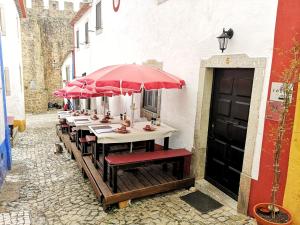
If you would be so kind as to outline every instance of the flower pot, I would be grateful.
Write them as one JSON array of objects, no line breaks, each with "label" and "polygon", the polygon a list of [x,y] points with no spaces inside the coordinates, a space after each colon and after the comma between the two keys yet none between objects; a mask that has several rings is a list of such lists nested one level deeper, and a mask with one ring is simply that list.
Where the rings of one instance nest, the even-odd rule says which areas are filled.
[{"label": "flower pot", "polygon": [[279,208],[279,211],[285,213],[288,217],[288,222],[283,223],[279,223],[266,220],[266,219],[261,217],[257,212],[257,209],[263,207],[263,208],[267,208],[270,203],[258,203],[260,204],[256,204],[253,208],[253,213],[254,217],[256,220],[258,225],[289,225],[293,224],[292,217],[288,210],[285,209],[281,206],[277,205],[275,206]]}]

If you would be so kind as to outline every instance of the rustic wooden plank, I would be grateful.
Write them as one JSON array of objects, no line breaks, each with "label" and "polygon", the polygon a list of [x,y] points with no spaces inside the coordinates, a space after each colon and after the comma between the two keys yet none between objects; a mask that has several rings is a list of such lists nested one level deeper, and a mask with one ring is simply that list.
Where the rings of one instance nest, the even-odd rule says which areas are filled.
[{"label": "rustic wooden plank", "polygon": [[194,185],[195,181],[195,178],[184,178],[184,179],[171,182],[165,183],[136,190],[128,191],[129,192],[116,193],[110,196],[105,198],[103,204],[107,206],[108,205],[123,201],[127,201],[126,200],[139,198],[155,194],[183,188],[188,188]]},{"label": "rustic wooden plank", "polygon": [[146,171],[144,167],[141,167],[140,170],[141,174],[153,185],[157,185],[161,183],[151,175],[152,174],[147,171],[147,169]]},{"label": "rustic wooden plank", "polygon": [[95,179],[95,174],[92,174],[90,170],[89,169],[89,160],[85,158],[89,156],[85,156],[83,160],[85,163],[83,164],[83,168],[89,180],[96,195],[99,201],[101,199],[102,193],[99,186],[97,181]]},{"label": "rustic wooden plank", "polygon": [[164,165],[162,164],[156,164],[151,172],[154,174],[158,174],[167,182],[177,180],[177,178],[172,175],[172,169],[173,169],[171,165],[169,163],[168,166],[168,170],[166,171],[164,171],[162,167]]},{"label": "rustic wooden plank", "polygon": [[119,175],[118,174],[118,179],[122,179],[123,182],[129,190],[138,189],[138,188],[129,178],[128,180],[128,176],[123,170],[123,173]]},{"label": "rustic wooden plank", "polygon": [[144,187],[147,187],[152,185],[150,181],[144,177],[141,171],[141,167],[140,166],[135,174],[134,172],[134,174],[136,178],[137,179],[142,183]]},{"label": "rustic wooden plank", "polygon": [[133,183],[136,188],[139,189],[144,187],[144,185],[137,179],[133,173],[135,172],[128,171],[124,171],[124,175],[128,177],[126,178],[132,182],[130,183]]},{"label": "rustic wooden plank", "polygon": [[85,158],[84,156],[84,160],[88,168],[93,176],[93,178],[96,182],[103,195],[104,198],[108,197],[112,195],[112,193],[109,188],[105,182],[104,183],[100,174],[94,166],[94,165],[91,160],[90,156],[86,156]]},{"label": "rustic wooden plank", "polygon": [[118,192],[126,192],[131,190],[125,185],[125,184],[122,179],[119,179],[118,182]]},{"label": "rustic wooden plank", "polygon": [[153,173],[153,170],[151,168],[147,167],[143,168],[150,174],[151,174],[151,176],[155,179],[161,184],[167,182],[167,180],[165,180],[161,175],[160,176],[161,172]]}]

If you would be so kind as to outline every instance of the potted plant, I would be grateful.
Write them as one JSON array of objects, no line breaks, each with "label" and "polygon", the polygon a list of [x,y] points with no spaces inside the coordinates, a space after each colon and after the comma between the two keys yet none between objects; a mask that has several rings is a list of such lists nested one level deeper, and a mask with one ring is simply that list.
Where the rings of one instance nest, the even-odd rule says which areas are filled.
[{"label": "potted plant", "polygon": [[287,131],[288,121],[287,123],[289,109],[292,103],[292,98],[293,88],[299,82],[300,66],[300,43],[295,40],[292,48],[287,53],[292,57],[289,63],[282,73],[282,77],[283,81],[281,90],[282,98],[282,102],[280,108],[277,113],[279,113],[279,117],[278,126],[275,132],[275,140],[274,138],[275,143],[273,153],[273,181],[271,191],[271,203],[260,203],[254,206],[253,213],[259,225],[270,224],[270,225],[281,224],[287,225],[292,223],[292,217],[288,210],[277,204],[277,194],[280,188],[279,186],[280,176],[280,158],[282,150],[282,146],[284,142],[284,137],[286,129]]}]

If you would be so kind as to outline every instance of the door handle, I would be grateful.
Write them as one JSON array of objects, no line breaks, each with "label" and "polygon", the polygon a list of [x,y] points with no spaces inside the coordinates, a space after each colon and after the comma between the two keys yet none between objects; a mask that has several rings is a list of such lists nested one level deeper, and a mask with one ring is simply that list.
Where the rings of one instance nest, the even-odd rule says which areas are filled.
[{"label": "door handle", "polygon": [[212,138],[215,138],[214,132],[215,124],[213,122],[211,125],[211,134]]}]

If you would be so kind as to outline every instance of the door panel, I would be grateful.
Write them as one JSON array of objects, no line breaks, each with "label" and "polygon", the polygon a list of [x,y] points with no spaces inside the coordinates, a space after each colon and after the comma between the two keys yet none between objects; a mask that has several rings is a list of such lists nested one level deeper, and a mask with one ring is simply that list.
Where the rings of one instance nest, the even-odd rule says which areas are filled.
[{"label": "door panel", "polygon": [[206,165],[205,178],[222,190],[234,198],[237,199],[239,188],[240,174],[242,170],[244,152],[248,121],[252,88],[253,81],[254,69],[215,69],[214,74],[214,80],[209,124],[207,150]]}]

